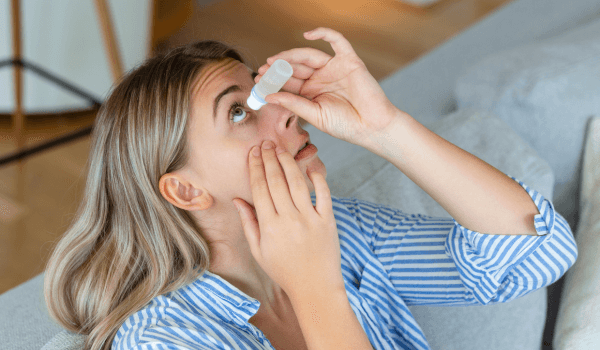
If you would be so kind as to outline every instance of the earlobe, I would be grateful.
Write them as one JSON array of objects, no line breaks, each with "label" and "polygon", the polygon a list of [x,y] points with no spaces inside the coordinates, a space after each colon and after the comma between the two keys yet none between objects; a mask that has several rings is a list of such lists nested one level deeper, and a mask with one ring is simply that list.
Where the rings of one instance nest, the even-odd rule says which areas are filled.
[{"label": "earlobe", "polygon": [[200,194],[199,195],[192,198],[190,202],[191,204],[189,208],[189,210],[204,210],[210,208],[213,204],[213,199],[211,195],[204,191],[198,190]]}]

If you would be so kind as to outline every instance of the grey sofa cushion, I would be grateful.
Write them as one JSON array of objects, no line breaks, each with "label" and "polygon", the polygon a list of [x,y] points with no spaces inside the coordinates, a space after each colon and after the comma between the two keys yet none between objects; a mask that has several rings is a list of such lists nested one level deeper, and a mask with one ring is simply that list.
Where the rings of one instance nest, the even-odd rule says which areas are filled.
[{"label": "grey sofa cushion", "polygon": [[0,338],[2,343],[0,347],[7,350],[39,349],[45,344],[54,336],[63,329],[51,319],[48,313],[43,296],[43,273],[30,280],[8,291],[1,296],[0,308]]},{"label": "grey sofa cushion", "polygon": [[507,303],[482,306],[454,307],[444,307],[410,306],[409,308],[422,329],[432,349],[437,350],[453,350],[457,349],[466,350],[496,349],[525,350],[538,350],[542,341],[547,307],[547,288],[541,288],[525,296]]},{"label": "grey sofa cushion", "polygon": [[491,111],[501,118],[529,143],[551,166],[556,177],[554,202],[556,210],[562,214],[575,231],[577,222],[580,169],[586,124],[591,116],[600,114],[600,18],[583,26],[544,41],[519,47],[490,56],[470,68],[457,81],[455,91],[458,108],[468,107]]},{"label": "grey sofa cushion", "polygon": [[47,343],[40,350],[79,350],[84,348],[84,344],[85,338],[83,335],[79,335],[75,333],[70,332],[66,330],[63,330],[56,335]]},{"label": "grey sofa cushion", "polygon": [[[408,306],[433,349],[539,349],[545,324],[547,293],[546,287],[509,303],[484,306],[449,307]],[[447,212],[424,191],[390,163],[361,147],[338,140],[308,125],[305,129],[310,133],[312,142],[319,148],[319,156],[327,168],[327,179],[332,195],[343,197],[354,197],[398,208],[409,213],[418,213],[435,216],[450,216]],[[503,121],[493,114],[472,109],[465,109],[454,112],[431,126],[432,131],[458,146],[482,159],[502,171],[519,179],[550,200],[553,194],[554,177],[550,166],[518,135]]]},{"label": "grey sofa cushion", "polygon": [[462,72],[489,55],[521,45],[554,36],[598,17],[600,13],[600,0],[512,0],[470,27],[441,44],[430,52],[415,60],[405,67],[382,80],[381,86],[392,103],[415,118],[427,127],[457,109],[453,94],[456,81]]}]

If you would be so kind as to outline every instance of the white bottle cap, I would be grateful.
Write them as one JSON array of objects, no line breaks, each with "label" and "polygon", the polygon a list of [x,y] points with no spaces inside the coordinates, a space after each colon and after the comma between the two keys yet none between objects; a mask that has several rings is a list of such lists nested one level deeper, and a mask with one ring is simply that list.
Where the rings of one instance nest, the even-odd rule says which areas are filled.
[{"label": "white bottle cap", "polygon": [[247,100],[248,105],[251,109],[255,110],[259,110],[261,107],[267,103],[265,100],[256,95],[255,90],[254,88],[253,88],[250,95]]}]

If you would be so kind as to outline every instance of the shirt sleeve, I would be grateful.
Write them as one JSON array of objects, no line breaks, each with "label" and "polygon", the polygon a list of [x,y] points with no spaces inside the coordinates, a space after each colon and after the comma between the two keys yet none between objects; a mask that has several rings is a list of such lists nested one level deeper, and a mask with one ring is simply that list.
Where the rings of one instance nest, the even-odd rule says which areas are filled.
[{"label": "shirt sleeve", "polygon": [[570,228],[565,219],[555,211],[551,202],[516,178],[510,177],[521,185],[537,206],[539,213],[533,219],[538,236],[522,235],[497,235],[485,234],[467,229],[451,218],[407,214],[391,207],[372,203],[354,198],[346,200],[345,204],[355,219],[357,228],[364,237],[372,258],[379,260],[394,288],[407,305],[483,305],[510,301],[555,282],[573,265],[577,257],[577,247]]}]

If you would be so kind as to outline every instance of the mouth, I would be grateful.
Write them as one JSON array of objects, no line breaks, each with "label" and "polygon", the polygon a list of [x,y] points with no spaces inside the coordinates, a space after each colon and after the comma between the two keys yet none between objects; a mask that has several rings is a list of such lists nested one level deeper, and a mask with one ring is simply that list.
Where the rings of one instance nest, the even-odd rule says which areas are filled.
[{"label": "mouth", "polygon": [[298,162],[310,159],[316,155],[318,151],[317,147],[313,144],[310,143],[310,141],[306,141],[308,142],[305,142],[297,153],[294,157],[294,159]]},{"label": "mouth", "polygon": [[309,139],[307,139],[305,143],[303,143],[295,154],[294,157],[296,157],[300,152],[301,151],[307,147],[307,146],[311,144]]}]

